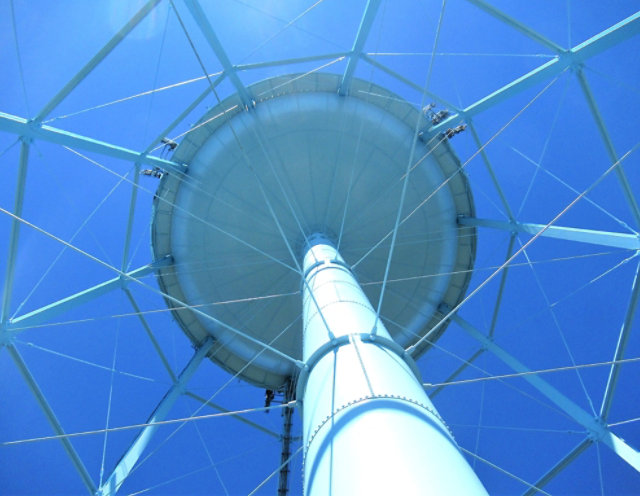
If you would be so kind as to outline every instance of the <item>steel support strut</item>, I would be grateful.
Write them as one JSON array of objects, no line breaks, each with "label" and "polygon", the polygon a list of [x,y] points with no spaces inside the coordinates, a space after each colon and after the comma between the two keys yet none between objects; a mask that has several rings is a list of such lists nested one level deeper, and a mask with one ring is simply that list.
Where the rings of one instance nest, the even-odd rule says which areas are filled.
[{"label": "steel support strut", "polygon": [[[18,244],[21,224],[18,220],[14,218],[11,224],[11,231],[9,241],[9,250],[7,258],[4,286],[0,311],[0,326],[5,323],[10,312],[16,261]],[[29,145],[27,140],[23,139],[21,146],[20,158],[18,170],[18,176],[16,188],[16,194],[14,202],[14,214],[21,218],[24,201],[24,195],[26,183],[29,149]]]},{"label": "steel support strut", "polygon": [[527,26],[501,11],[492,5],[488,4],[483,0],[466,0],[487,13],[493,17],[517,30],[526,36],[556,53],[562,53],[564,49],[552,41],[533,30]]},{"label": "steel support strut", "polygon": [[[463,456],[449,431],[425,393],[409,362],[410,358],[391,338],[383,324],[378,321],[378,333],[373,337],[370,332],[377,319],[376,313],[347,266],[331,243],[322,236],[312,236],[304,259],[303,314],[303,356],[307,371],[299,377],[298,399],[303,398],[304,486],[306,495],[400,494],[409,495],[430,493],[441,494],[483,495],[487,493]],[[328,336],[325,325],[330,326],[334,339]]]},{"label": "steel support strut", "polygon": [[491,228],[511,232],[519,232],[536,235],[542,231],[541,236],[596,245],[635,250],[640,250],[640,236],[628,233],[613,232],[558,226],[548,226],[540,224],[528,223],[513,221],[503,221],[462,217],[458,219],[459,225]]},{"label": "steel support strut", "polygon": [[4,131],[25,137],[27,139],[37,139],[72,148],[76,148],[127,161],[158,167],[164,170],[177,172],[181,174],[186,171],[186,167],[180,164],[105,142],[50,126],[45,125],[39,126],[28,120],[18,116],[0,112],[0,131]]},{"label": "steel support strut", "polygon": [[186,5],[201,31],[223,67],[224,73],[229,79],[235,88],[244,106],[248,107],[252,106],[253,99],[249,92],[239,78],[233,65],[218,38],[204,11],[197,0],[185,0]]},{"label": "steel support strut", "polygon": [[149,0],[108,42],[45,106],[34,119],[36,122],[40,122],[56,108],[92,70],[123,40],[151,11],[161,0]]},{"label": "steel support strut", "polygon": [[59,439],[63,447],[80,476],[89,493],[93,494],[97,490],[92,479],[70,440],[65,436],[65,432],[52,409],[19,352],[13,345],[8,345],[7,350],[28,385],[56,435],[62,436]]},{"label": "steel support strut", "polygon": [[546,485],[566,468],[583,452],[590,446],[593,444],[593,440],[589,438],[586,438],[559,461],[547,472],[539,479],[534,484],[535,488],[531,488],[525,492],[522,496],[532,496],[539,492],[538,490]]},{"label": "steel support strut", "polygon": [[9,320],[6,324],[6,329],[15,333],[32,327],[51,322],[51,319],[72,309],[87,303],[103,295],[115,290],[120,289],[132,278],[138,279],[142,278],[158,269],[172,264],[171,256],[158,261],[126,273],[126,278],[121,276],[109,280],[64,298],[32,311]]},{"label": "steel support strut", "polygon": [[[530,384],[550,400],[571,418],[584,427],[592,438],[605,444],[637,471],[640,471],[640,453],[610,431],[603,421],[594,417],[544,380],[535,374],[522,376]],[[483,334],[471,324],[459,316],[454,314],[450,319],[457,324],[472,337],[477,340],[487,349],[516,372],[530,372],[530,369]]]},{"label": "steel support strut", "polygon": [[213,338],[208,338],[197,350],[174,384],[162,399],[147,421],[148,425],[143,428],[126,452],[118,462],[112,473],[99,489],[99,496],[114,495],[125,480],[142,454],[158,427],[155,423],[166,418],[175,402],[185,390],[186,385],[193,375],[202,361],[210,351],[214,343]]},{"label": "steel support strut", "polygon": [[[640,295],[640,262],[636,267],[632,286],[630,300],[627,307],[625,318],[621,327],[613,360],[615,362],[624,358],[627,345],[629,340]],[[600,414],[601,418],[606,421],[608,418],[612,404],[622,364],[618,363],[614,363],[611,367],[601,407]]]},{"label": "steel support strut", "polygon": [[547,62],[469,106],[462,111],[453,115],[431,128],[431,132],[440,133],[464,120],[468,119],[525,90],[539,83],[552,79],[571,67],[577,67],[588,59],[635,35],[640,32],[640,11],[625,19],[569,50],[565,51]]},{"label": "steel support strut", "polygon": [[368,0],[350,55],[345,71],[340,84],[339,95],[346,95],[349,93],[351,82],[352,81],[357,63],[362,53],[363,48],[371,29],[381,2],[381,0]]},{"label": "steel support strut", "polygon": [[[619,158],[613,144],[612,140],[599,109],[583,70],[581,68],[577,74],[582,89],[606,149],[612,164],[619,163]],[[640,225],[640,208],[635,198],[633,190],[627,178],[623,164],[619,164],[615,171],[619,181],[623,193],[636,222],[636,225]]]}]

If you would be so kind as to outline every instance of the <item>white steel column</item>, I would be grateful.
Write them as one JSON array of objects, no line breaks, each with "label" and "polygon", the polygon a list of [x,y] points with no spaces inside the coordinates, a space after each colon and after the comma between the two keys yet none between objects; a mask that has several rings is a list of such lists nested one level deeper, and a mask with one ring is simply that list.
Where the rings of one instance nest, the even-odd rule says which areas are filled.
[{"label": "white steel column", "polygon": [[321,236],[312,236],[304,260],[303,311],[303,356],[306,366],[299,380],[298,398],[303,398],[304,486],[306,495],[400,494],[404,495],[443,494],[486,495],[486,491],[464,458],[451,434],[425,393],[410,357],[393,341],[382,323],[377,322],[377,334],[373,337],[371,332],[376,322],[376,313],[358,284],[354,276],[330,241]]}]

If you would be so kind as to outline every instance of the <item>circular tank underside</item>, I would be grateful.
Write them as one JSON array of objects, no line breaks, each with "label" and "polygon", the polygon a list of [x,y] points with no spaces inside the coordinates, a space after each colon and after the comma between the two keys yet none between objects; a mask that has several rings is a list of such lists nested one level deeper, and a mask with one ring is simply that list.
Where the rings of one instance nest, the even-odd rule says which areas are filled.
[{"label": "circular tank underside", "polygon": [[[262,342],[297,360],[301,360],[301,259],[306,237],[319,232],[333,240],[373,305],[377,307],[408,164],[412,165],[380,315],[394,340],[404,347],[414,344],[440,321],[439,305],[455,306],[463,297],[470,278],[475,252],[475,233],[458,236],[457,216],[473,216],[473,201],[466,178],[446,139],[439,135],[428,142],[418,138],[412,151],[417,123],[422,130],[428,122],[416,108],[381,87],[359,80],[353,80],[349,96],[338,96],[340,76],[317,73],[302,78],[295,75],[272,78],[249,87],[256,104],[247,110],[235,94],[210,110],[184,138],[172,157],[174,161],[189,165],[187,175],[164,174],[156,194],[152,224],[152,248],[156,261],[170,254],[175,264],[157,270],[160,288],[172,298],[166,300],[181,328],[196,345],[213,335],[217,342],[209,356],[214,362],[242,378],[261,387],[277,388],[298,371],[295,363],[241,336],[236,330]],[[444,331],[444,324],[428,339],[432,342]],[[431,344],[426,340],[416,352],[422,354]]]}]

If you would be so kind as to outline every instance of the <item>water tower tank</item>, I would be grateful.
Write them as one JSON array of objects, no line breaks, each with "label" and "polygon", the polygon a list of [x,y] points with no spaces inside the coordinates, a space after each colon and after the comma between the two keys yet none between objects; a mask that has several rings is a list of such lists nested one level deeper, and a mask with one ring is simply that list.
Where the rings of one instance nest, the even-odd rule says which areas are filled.
[{"label": "water tower tank", "polygon": [[[427,118],[403,99],[381,87],[362,80],[354,80],[349,95],[339,95],[340,76],[320,73],[302,76],[294,75],[275,77],[250,86],[249,92],[256,100],[247,109],[235,94],[209,110],[176,149],[173,160],[189,165],[186,175],[165,174],[155,198],[152,231],[154,259],[172,256],[175,264],[158,270],[158,281],[180,327],[196,345],[212,335],[218,341],[209,357],[225,369],[256,385],[277,389],[297,373],[296,361],[301,360],[301,259],[306,237],[319,232],[331,239],[352,268],[370,301],[378,302],[403,187],[403,170],[411,170],[381,313],[394,340],[403,348],[413,345],[440,321],[439,305],[453,307],[461,300],[469,281],[475,253],[475,231],[467,229],[459,236],[458,216],[474,217],[472,196],[460,163],[443,136],[414,138],[416,127],[427,127]],[[422,354],[445,328],[440,325],[413,355]],[[181,302],[197,309],[198,314],[184,307]]]}]

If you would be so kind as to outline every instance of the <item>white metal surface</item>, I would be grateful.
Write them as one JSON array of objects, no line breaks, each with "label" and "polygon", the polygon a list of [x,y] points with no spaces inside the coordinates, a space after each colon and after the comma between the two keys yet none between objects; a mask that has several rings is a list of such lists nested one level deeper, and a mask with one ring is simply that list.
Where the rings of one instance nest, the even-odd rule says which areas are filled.
[{"label": "white metal surface", "polygon": [[303,292],[304,358],[306,363],[318,348],[343,336],[349,336],[348,344],[328,350],[309,372],[303,403],[304,488],[307,495],[401,494],[408,495],[437,494],[475,495],[488,494],[465,460],[450,432],[404,358],[373,341],[362,340],[361,336],[377,328],[376,339],[390,339],[389,334],[352,274],[330,241],[321,238],[309,242],[313,244],[305,256],[304,263],[306,284]]},{"label": "white metal surface", "polygon": [[[160,284],[168,294],[265,343],[264,348],[186,309],[175,308],[174,314],[193,342],[200,343],[211,334],[222,344],[212,359],[256,384],[277,388],[296,372],[295,360],[301,360],[299,308],[300,270],[297,259],[308,234],[320,230],[340,239],[340,251],[352,265],[357,263],[357,276],[367,283],[366,296],[377,300],[385,270],[390,239],[402,187],[402,171],[407,169],[416,124],[426,120],[415,108],[383,89],[360,80],[352,80],[351,96],[338,96],[339,75],[315,74],[301,79],[291,76],[270,79],[248,88],[257,99],[255,106],[246,111],[236,95],[220,103],[201,119],[199,128],[185,137],[172,160],[188,164],[188,173],[183,178],[171,173],[163,178],[155,203],[153,245],[156,258],[171,254],[176,266],[160,271]],[[434,312],[442,300],[454,305],[465,291],[475,250],[474,230],[459,238],[458,215],[473,215],[472,201],[465,176],[458,171],[459,163],[441,136],[437,146],[419,141],[411,169],[404,217],[422,203],[426,194],[430,199],[399,228],[382,314],[398,324],[390,332],[400,346],[410,346],[438,322]],[[247,295],[285,294],[276,302]],[[416,272],[434,274],[431,278],[405,279]],[[274,349],[292,358],[286,361]]]}]

